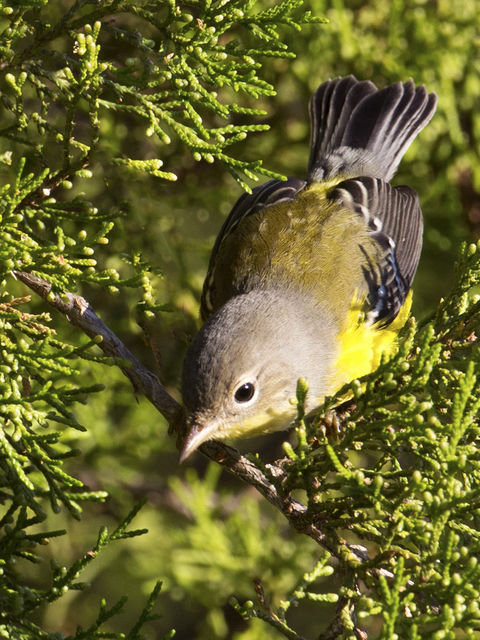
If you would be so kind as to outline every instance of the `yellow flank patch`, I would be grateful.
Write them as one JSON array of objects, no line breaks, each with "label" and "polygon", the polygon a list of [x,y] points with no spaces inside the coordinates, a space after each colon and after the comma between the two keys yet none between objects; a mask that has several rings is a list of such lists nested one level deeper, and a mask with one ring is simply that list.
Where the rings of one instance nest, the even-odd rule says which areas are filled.
[{"label": "yellow flank patch", "polygon": [[412,301],[412,292],[410,291],[401,309],[394,321],[389,325],[383,328],[365,323],[365,314],[362,310],[360,303],[356,300],[352,303],[345,329],[340,332],[339,337],[340,345],[339,356],[335,366],[335,371],[332,378],[332,392],[336,392],[342,385],[352,380],[368,374],[375,370],[380,363],[382,355],[389,356],[396,351],[398,333],[405,323],[409,315]]}]

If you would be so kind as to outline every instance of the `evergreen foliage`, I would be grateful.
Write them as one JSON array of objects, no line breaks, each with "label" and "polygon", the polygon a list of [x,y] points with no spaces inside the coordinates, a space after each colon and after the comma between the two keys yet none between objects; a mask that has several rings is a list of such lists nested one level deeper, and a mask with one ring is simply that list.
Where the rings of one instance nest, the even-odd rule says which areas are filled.
[{"label": "evergreen foliage", "polygon": [[[5,3],[0,6],[1,97],[1,240],[0,251],[1,287],[0,456],[2,484],[0,620],[2,638],[59,638],[58,632],[48,633],[35,623],[30,614],[71,590],[84,589],[77,577],[105,546],[116,540],[139,535],[146,531],[124,531],[136,510],[110,535],[102,527],[96,544],[67,569],[52,563],[51,584],[45,588],[28,587],[23,564],[16,559],[37,563],[41,561],[36,548],[67,532],[41,528],[50,507],[55,514],[65,507],[74,518],[81,518],[81,502],[105,500],[106,492],[89,490],[85,483],[64,469],[66,461],[78,454],[68,429],[83,431],[72,406],[102,389],[104,385],[80,383],[85,364],[100,363],[105,367],[115,363],[92,350],[98,339],[59,338],[48,313],[29,311],[30,296],[15,297],[13,278],[16,269],[37,275],[52,286],[51,297],[77,288],[80,283],[94,285],[112,294],[126,287],[138,287],[143,293],[143,309],[154,307],[147,265],[138,255],[125,257],[129,273],[122,277],[116,268],[101,268],[101,251],[122,208],[99,210],[77,186],[102,170],[100,160],[169,181],[177,179],[173,171],[164,171],[159,157],[135,157],[133,147],[112,152],[109,148],[108,126],[115,126],[115,119],[140,121],[146,137],[155,137],[155,146],[161,150],[175,136],[198,160],[219,161],[243,184],[245,176],[273,175],[258,162],[240,161],[229,153],[229,147],[252,132],[265,130],[268,125],[251,122],[264,111],[238,105],[234,94],[242,92],[253,97],[274,94],[273,87],[259,76],[262,57],[292,57],[277,32],[281,24],[299,29],[302,23],[317,21],[307,13],[294,15],[302,2],[288,0],[256,13],[251,2],[197,2],[188,6],[172,2],[101,2],[82,0],[70,3],[44,1]],[[124,635],[104,630],[104,624],[123,609],[123,598],[110,608],[103,602],[97,617],[87,629],[79,628],[70,638],[116,637],[138,638],[143,625],[152,618],[151,610],[160,587],[156,585],[136,624]],[[223,86],[233,91],[229,98],[219,100],[217,92]],[[203,123],[211,114],[225,123]],[[236,126],[229,121],[235,113],[244,120]]]},{"label": "evergreen foliage", "polygon": [[[184,344],[193,330],[201,281],[211,240],[239,191],[261,176],[303,175],[307,152],[306,104],[310,93],[324,78],[350,73],[383,84],[412,77],[440,94],[439,112],[402,164],[400,179],[418,189],[426,216],[425,256],[416,281],[416,302],[445,295],[445,275],[467,227],[478,232],[479,144],[478,11],[474,0],[454,4],[411,0],[363,2],[311,0],[306,13],[301,1],[194,0],[190,2],[111,0],[22,0],[0,3],[0,258],[1,280],[0,309],[0,637],[20,639],[172,637],[174,626],[179,638],[251,640],[361,638],[402,639],[480,637],[479,508],[478,504],[480,247],[469,240],[461,250],[452,291],[424,321],[408,323],[399,352],[368,378],[350,383],[307,420],[301,407],[308,387],[299,382],[297,435],[280,448],[270,439],[257,441],[261,453],[241,458],[222,448],[206,450],[237,478],[222,474],[219,462],[179,471],[165,424],[145,400],[138,403],[120,371],[132,366],[100,350],[102,339],[66,325],[54,302],[81,288],[107,322],[146,363],[151,357],[127,311],[134,307],[162,359],[162,378],[175,383]],[[51,287],[52,313],[13,276],[35,274]],[[153,609],[160,590],[159,578],[165,583],[160,623]],[[150,502],[139,515],[131,503],[147,496]],[[299,28],[329,17],[323,28]],[[267,132],[266,108],[276,113]],[[238,143],[248,137],[250,158]],[[134,516],[142,528],[128,530]]]}]

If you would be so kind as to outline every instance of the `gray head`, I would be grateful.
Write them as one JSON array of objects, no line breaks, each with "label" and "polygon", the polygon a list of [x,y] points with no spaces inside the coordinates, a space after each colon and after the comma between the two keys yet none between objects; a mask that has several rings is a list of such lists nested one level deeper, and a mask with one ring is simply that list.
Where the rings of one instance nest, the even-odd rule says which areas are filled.
[{"label": "gray head", "polygon": [[291,296],[276,290],[257,290],[231,299],[205,323],[188,350],[184,364],[182,386],[183,398],[188,414],[188,432],[181,459],[186,457],[205,440],[244,437],[288,427],[295,415],[295,408],[290,401],[295,396],[298,377],[306,378],[310,387],[309,398],[312,406],[328,391],[328,381],[334,357],[333,326],[322,320],[321,311],[297,296]]}]

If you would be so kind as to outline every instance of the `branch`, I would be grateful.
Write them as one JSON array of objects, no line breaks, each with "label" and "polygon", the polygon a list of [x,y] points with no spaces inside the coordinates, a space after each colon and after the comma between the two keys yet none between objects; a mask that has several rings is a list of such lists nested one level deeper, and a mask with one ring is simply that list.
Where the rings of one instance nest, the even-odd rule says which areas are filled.
[{"label": "branch", "polygon": [[[311,522],[306,506],[292,498],[290,494],[282,495],[278,489],[256,465],[233,448],[216,441],[210,441],[200,446],[199,450],[204,454],[227,469],[231,474],[257,489],[262,496],[283,513],[291,525],[299,532],[309,536],[333,554],[336,553],[327,538],[316,525]],[[271,464],[266,466],[270,473],[279,480],[283,479],[284,473],[278,466]]]},{"label": "branch", "polygon": [[52,295],[51,284],[35,275],[19,271],[14,271],[13,276],[24,283],[33,291],[39,295],[49,304],[64,315],[71,324],[79,328],[92,339],[101,339],[97,344],[105,355],[126,361],[121,368],[123,372],[130,380],[135,389],[143,393],[172,426],[176,425],[182,417],[182,406],[168,393],[160,382],[157,376],[144,366],[94,312],[91,306],[83,297],[70,293]]},{"label": "branch", "polygon": [[[179,432],[182,425],[183,411],[181,406],[164,388],[157,376],[145,367],[95,313],[89,303],[82,297],[73,293],[53,294],[51,284],[39,277],[22,271],[14,271],[13,276],[39,295],[52,307],[63,314],[71,324],[77,327],[92,339],[102,338],[97,344],[105,355],[125,361],[129,366],[121,366],[122,371],[130,380],[136,391],[141,392],[167,420],[174,431]],[[278,489],[256,465],[233,448],[218,442],[212,441],[203,444],[200,448],[201,452],[224,467],[233,475],[253,487],[273,505],[281,511],[296,530],[309,536],[333,553],[325,535],[308,519],[306,506],[291,498],[289,494],[283,495]],[[285,473],[277,466],[268,464],[268,470],[271,475],[281,481]]]}]

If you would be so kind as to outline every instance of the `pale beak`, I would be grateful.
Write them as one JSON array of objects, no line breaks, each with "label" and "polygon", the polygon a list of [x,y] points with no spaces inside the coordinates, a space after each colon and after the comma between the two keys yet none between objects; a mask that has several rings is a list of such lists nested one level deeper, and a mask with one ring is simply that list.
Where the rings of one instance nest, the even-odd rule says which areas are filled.
[{"label": "pale beak", "polygon": [[216,432],[218,432],[219,421],[213,421],[213,420],[205,424],[199,423],[193,423],[189,430],[184,442],[180,453],[179,462],[180,463],[184,462],[199,446],[208,440],[214,439],[213,437]]}]

